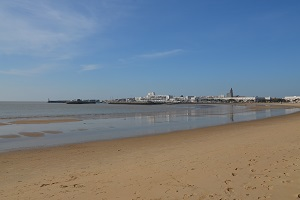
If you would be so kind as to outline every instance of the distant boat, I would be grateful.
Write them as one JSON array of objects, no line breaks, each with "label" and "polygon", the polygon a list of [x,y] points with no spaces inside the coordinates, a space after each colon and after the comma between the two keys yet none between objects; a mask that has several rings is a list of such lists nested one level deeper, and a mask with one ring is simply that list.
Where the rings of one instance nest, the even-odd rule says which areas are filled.
[{"label": "distant boat", "polygon": [[68,101],[65,103],[70,104],[95,104],[100,101],[94,100],[84,100],[78,99],[76,100]]}]

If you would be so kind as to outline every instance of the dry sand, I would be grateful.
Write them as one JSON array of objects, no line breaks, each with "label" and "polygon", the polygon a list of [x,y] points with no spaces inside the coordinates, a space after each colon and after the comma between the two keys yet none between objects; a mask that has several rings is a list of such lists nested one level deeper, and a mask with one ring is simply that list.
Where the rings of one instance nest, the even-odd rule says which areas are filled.
[{"label": "dry sand", "polygon": [[154,136],[88,143],[40,149],[25,150],[0,154],[0,199],[132,199],[197,199],[231,199],[276,199],[281,200],[300,199],[300,112],[289,115],[254,121],[198,129]]}]

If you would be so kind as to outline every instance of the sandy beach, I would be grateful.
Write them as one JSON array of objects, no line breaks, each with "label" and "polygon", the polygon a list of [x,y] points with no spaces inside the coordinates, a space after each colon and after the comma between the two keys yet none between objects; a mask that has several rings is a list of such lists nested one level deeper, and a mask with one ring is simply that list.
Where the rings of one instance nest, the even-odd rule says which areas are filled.
[{"label": "sandy beach", "polygon": [[232,200],[255,199],[300,199],[300,112],[288,115],[258,120],[184,131],[179,131],[166,134],[108,141],[102,141],[56,147],[35,149],[10,152],[0,154],[0,199],[131,199],[193,199],[197,200],[204,199]]}]

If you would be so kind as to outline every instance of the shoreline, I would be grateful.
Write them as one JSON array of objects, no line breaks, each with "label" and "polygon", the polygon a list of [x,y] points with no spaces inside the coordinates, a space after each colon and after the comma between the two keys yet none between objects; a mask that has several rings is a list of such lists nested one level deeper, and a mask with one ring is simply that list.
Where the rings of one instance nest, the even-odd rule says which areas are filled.
[{"label": "shoreline", "polygon": [[57,199],[123,199],[244,199],[297,199],[300,192],[300,139],[299,130],[300,112],[252,121],[241,122],[197,129],[154,135],[103,141],[97,141],[52,147],[23,150],[0,153],[0,176],[5,180],[0,187],[0,197],[4,199],[40,199],[44,198]]},{"label": "shoreline", "polygon": [[[53,144],[47,144],[45,139],[43,143],[38,146],[24,146],[16,147],[9,149],[0,150],[0,154],[13,151],[18,151],[34,149],[47,148],[76,144],[88,143],[92,142],[105,141],[110,141],[124,139],[128,138],[143,137],[154,135],[172,134],[181,131],[185,131],[201,129],[207,127],[221,126],[225,124],[222,123],[218,124],[213,124],[201,127],[190,127],[187,129],[179,129],[160,131],[156,133],[140,134],[141,135],[136,134],[120,137],[106,137],[99,139],[88,140],[69,142]],[[65,118],[48,118],[50,119],[42,118],[33,118],[18,120],[14,120],[4,123],[0,123],[0,126],[19,125],[37,125],[58,124],[62,124],[70,122],[81,122],[84,124],[88,123],[85,120],[73,117],[74,118],[67,117]],[[51,128],[40,128],[33,130],[28,129],[20,132],[0,135],[0,139],[8,139],[12,141],[15,139],[22,139],[22,137],[37,138],[41,138],[50,136],[54,134],[62,134],[63,136],[64,132],[56,128]],[[231,105],[238,106],[244,106],[248,107],[248,112],[254,111],[258,111],[294,108],[300,108],[300,104],[293,104],[287,103],[283,104],[277,103],[239,103]],[[260,120],[267,118],[271,118],[279,116],[289,115],[288,111],[286,114],[282,114],[260,118],[253,119],[235,120],[227,124]],[[76,127],[79,129],[75,129],[71,131],[85,131],[89,128],[80,128]]]}]

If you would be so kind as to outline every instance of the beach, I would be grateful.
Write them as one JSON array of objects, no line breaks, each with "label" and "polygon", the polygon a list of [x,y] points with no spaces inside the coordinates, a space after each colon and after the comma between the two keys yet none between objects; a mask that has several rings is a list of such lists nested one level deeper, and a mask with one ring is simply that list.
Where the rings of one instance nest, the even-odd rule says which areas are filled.
[{"label": "beach", "polygon": [[23,150],[0,153],[0,175],[1,179],[0,190],[0,199],[150,199],[223,199],[300,199],[300,112],[292,114],[257,120],[175,132],[157,135],[120,139],[116,140],[91,142],[53,147]]}]

